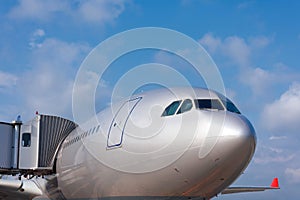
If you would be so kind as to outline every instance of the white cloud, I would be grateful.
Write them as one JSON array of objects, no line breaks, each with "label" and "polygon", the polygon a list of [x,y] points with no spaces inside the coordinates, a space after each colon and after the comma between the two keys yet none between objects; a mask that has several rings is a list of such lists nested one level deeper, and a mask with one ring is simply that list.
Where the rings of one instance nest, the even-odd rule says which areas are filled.
[{"label": "white cloud", "polygon": [[255,37],[252,37],[248,40],[251,42],[249,42],[252,48],[263,48],[267,46],[272,42],[273,38],[268,37],[264,36],[259,36]]},{"label": "white cloud", "polygon": [[40,41],[45,35],[45,31],[42,29],[36,29],[32,34],[31,38],[29,40],[29,45],[31,49],[36,48],[40,48],[42,44],[42,42]]},{"label": "white cloud", "polygon": [[[275,155],[270,155],[268,156],[255,157],[254,159],[254,162],[258,164],[262,164],[275,163],[273,162],[278,163],[284,163],[292,160],[295,156],[296,155],[283,156],[282,154],[281,156]],[[279,153],[276,151],[274,151],[274,153]],[[278,152],[280,153],[283,151]]]},{"label": "white cloud", "polygon": [[104,0],[92,0],[78,1],[56,0],[42,0],[44,1],[36,0],[19,0],[18,5],[13,8],[8,14],[10,18],[17,19],[27,19],[47,21],[55,19],[58,15],[66,17],[70,17],[78,21],[97,23],[101,24],[106,23],[110,23],[114,21],[125,10],[126,0],[112,0],[108,1]]},{"label": "white cloud", "polygon": [[[44,40],[42,44],[41,43],[42,48],[32,50],[32,61],[35,66],[46,66],[50,68],[56,68],[63,71],[68,67],[72,66],[71,64],[77,61],[82,61],[80,56],[79,58],[78,55],[83,52],[87,52],[91,49],[90,48],[87,44],[81,43],[69,43],[53,38],[48,38]],[[75,66],[78,67],[80,66]]]},{"label": "white cloud", "polygon": [[300,183],[300,168],[295,169],[289,168],[288,167],[285,171],[285,175],[286,175],[288,181],[294,183]]},{"label": "white cloud", "polygon": [[109,82],[103,79],[100,79],[98,86],[102,88],[106,88],[109,87]]},{"label": "white cloud", "polygon": [[92,22],[110,22],[114,20],[119,17],[119,15],[123,12],[125,8],[125,4],[123,0],[112,0],[108,1],[102,0],[91,0],[87,1],[83,1],[81,5],[80,5],[78,9],[78,13],[81,17],[87,21]]},{"label": "white cloud", "polygon": [[33,36],[37,37],[41,37],[45,35],[45,31],[42,29],[36,29],[33,34]]},{"label": "white cloud", "polygon": [[287,136],[273,136],[269,137],[269,140],[286,140],[287,138]]},{"label": "white cloud", "polygon": [[300,74],[291,72],[287,66],[281,63],[277,63],[272,67],[272,71],[258,67],[253,67],[243,68],[239,77],[241,82],[250,87],[253,93],[256,97],[259,97],[264,95],[265,97],[273,91],[276,91],[272,89],[277,86],[277,85],[289,83],[293,80],[299,80],[300,76]]},{"label": "white cloud", "polygon": [[89,119],[93,116],[94,112],[94,107],[87,106],[88,104],[89,106],[92,101],[91,100],[95,99],[95,95],[96,91],[95,92],[94,84],[97,83],[98,79],[98,75],[95,71],[85,70],[80,72],[84,78],[85,79],[81,79],[80,84],[76,84],[76,89],[74,86],[74,92],[75,95],[72,103],[74,104],[73,108],[73,114],[75,118],[76,122],[82,123]]},{"label": "white cloud", "polygon": [[287,75],[282,75],[282,69],[280,72],[280,76],[278,72],[272,72],[264,69],[260,67],[254,67],[251,60],[252,56],[256,54],[257,51],[266,47],[273,41],[273,37],[260,36],[250,37],[246,39],[238,36],[230,36],[223,39],[219,37],[215,36],[211,33],[206,33],[198,42],[203,45],[209,52],[214,54],[223,58],[222,63],[228,62],[230,66],[231,65],[238,67],[240,72],[239,76],[241,82],[250,87],[252,91],[255,96],[264,94],[274,83],[278,82],[278,76],[282,82]]},{"label": "white cloud", "polygon": [[249,58],[251,51],[249,47],[246,43],[244,39],[236,36],[233,36],[226,38],[223,43],[222,48],[223,53],[233,60],[236,63],[240,66],[245,66],[249,65]]},{"label": "white cloud", "polygon": [[278,70],[283,71],[288,69],[288,66],[285,64],[281,62],[278,62],[274,64],[273,67]]},{"label": "white cloud", "polygon": [[263,111],[262,117],[266,125],[270,130],[275,131],[275,130],[280,131],[284,131],[285,133],[290,132],[299,131],[300,127],[299,118],[300,120],[300,83],[293,83],[286,92],[282,94],[280,98],[271,103],[266,105]]},{"label": "white cloud", "polygon": [[216,36],[215,36],[211,33],[206,33],[201,39],[200,37],[199,43],[201,44],[208,49],[209,52],[215,54],[219,54],[226,57],[230,59],[230,61],[240,67],[249,67],[250,64],[251,66],[250,58],[252,53],[254,52],[259,48],[263,48],[267,46],[271,43],[272,39],[268,37],[264,36],[251,37],[247,40],[241,37],[235,36],[229,36],[222,40],[222,39]]},{"label": "white cloud", "polygon": [[61,12],[68,10],[69,5],[68,7],[67,1],[61,0],[42,0],[44,1],[36,0],[19,0],[18,5],[11,10],[9,14],[11,18],[23,19],[27,18],[41,20],[49,20],[52,16],[54,13]]},{"label": "white cloud", "polygon": [[11,87],[16,85],[17,83],[18,77],[12,74],[1,71],[0,72],[0,89],[3,88]]},{"label": "white cloud", "polygon": [[277,148],[272,148],[271,146],[270,151],[277,153],[282,153],[283,151],[283,149]]},{"label": "white cloud", "polygon": [[216,37],[211,33],[208,33],[204,35],[199,41],[199,43],[207,47],[209,52],[214,53],[215,53],[216,50],[220,47],[222,43],[220,38]]},{"label": "white cloud", "polygon": [[270,87],[274,80],[276,80],[276,76],[268,71],[258,67],[259,68],[251,68],[245,69],[242,73],[240,77],[241,81],[242,82],[246,85],[249,85],[252,91],[255,95],[258,95],[263,93]]},{"label": "white cloud", "polygon": [[[293,151],[294,152],[291,152],[283,146],[280,146],[279,143],[275,143],[275,141],[273,141],[273,145],[270,145],[270,141],[267,142],[269,143],[265,142],[258,144],[256,153],[254,158],[254,162],[258,164],[280,163],[284,163],[292,161],[296,156],[298,154]],[[280,144],[283,144],[282,141]]]},{"label": "white cloud", "polygon": [[[32,68],[21,76],[19,81],[18,87],[20,96],[18,98],[22,98],[23,108],[25,113],[32,113],[37,110],[41,113],[60,115],[70,117],[71,113],[72,99],[73,81],[75,77],[75,73],[84,57],[90,49],[87,45],[76,43],[68,43],[56,39],[50,38],[42,42],[41,47],[33,49],[32,52],[31,64]],[[27,114],[25,117],[32,117]]]}]

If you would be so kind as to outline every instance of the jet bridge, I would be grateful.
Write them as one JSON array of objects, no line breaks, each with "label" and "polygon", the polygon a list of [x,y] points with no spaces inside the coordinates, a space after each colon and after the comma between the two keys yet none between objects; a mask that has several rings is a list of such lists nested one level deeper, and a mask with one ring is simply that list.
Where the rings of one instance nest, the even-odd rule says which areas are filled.
[{"label": "jet bridge", "polygon": [[35,118],[24,124],[19,120],[10,123],[4,122],[0,122],[0,174],[8,174],[15,175],[13,174],[34,175],[44,175],[53,173],[54,166],[56,157],[61,145],[64,140],[77,126],[74,122],[60,117],[54,116],[37,114]]}]

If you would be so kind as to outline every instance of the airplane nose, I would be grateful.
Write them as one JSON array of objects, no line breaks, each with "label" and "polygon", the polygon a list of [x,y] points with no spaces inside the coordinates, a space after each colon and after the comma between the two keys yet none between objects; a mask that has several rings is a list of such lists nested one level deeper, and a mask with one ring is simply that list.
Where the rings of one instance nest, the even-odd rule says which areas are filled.
[{"label": "airplane nose", "polygon": [[233,139],[231,141],[232,145],[243,145],[247,143],[255,148],[256,144],[256,134],[254,129],[252,125],[247,118],[241,115],[231,114],[227,114],[224,125],[222,133],[223,138]]},{"label": "airplane nose", "polygon": [[232,155],[238,159],[246,159],[250,161],[254,153],[256,146],[256,134],[254,129],[252,125],[246,117],[233,113],[214,113],[212,118],[215,123],[210,126],[209,133],[210,137],[206,137],[205,142],[202,142],[200,146],[199,157],[200,159],[205,157],[207,155],[213,150],[220,153],[216,153],[222,155],[226,157]]},{"label": "airplane nose", "polygon": [[220,146],[225,154],[230,156],[232,158],[231,162],[239,163],[242,168],[246,167],[252,158],[255,151],[256,145],[256,134],[254,129],[252,125],[247,118],[241,115],[232,114],[228,114],[225,118],[223,129],[221,137],[221,146]]},{"label": "airplane nose", "polygon": [[216,194],[212,189],[219,187],[220,192],[235,181],[245,169],[248,165],[252,158],[255,150],[256,144],[256,135],[255,131],[253,127],[247,118],[239,114],[223,112],[224,113],[214,113],[213,117],[215,124],[211,126],[212,132],[217,132],[217,135],[206,140],[205,145],[200,147],[199,156],[200,159],[207,159],[210,161],[213,171],[213,175],[211,175],[206,179],[217,180],[211,184],[203,185],[202,186],[201,190],[206,191],[204,190],[211,191],[212,196]]}]

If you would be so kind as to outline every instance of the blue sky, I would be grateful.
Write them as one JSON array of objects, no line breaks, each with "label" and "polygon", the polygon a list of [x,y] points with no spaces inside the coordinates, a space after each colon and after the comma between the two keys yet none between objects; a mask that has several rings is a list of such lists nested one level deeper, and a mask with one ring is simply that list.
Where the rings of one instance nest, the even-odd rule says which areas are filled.
[{"label": "blue sky", "polygon": [[[81,63],[91,50],[102,41],[115,34],[129,29],[148,26],[169,28],[184,33],[200,43],[209,53],[217,65],[223,77],[227,93],[254,125],[258,136],[258,144],[256,154],[249,167],[236,183],[244,185],[268,185],[273,177],[278,176],[282,187],[280,191],[250,194],[220,196],[216,199],[280,199],[297,198],[300,194],[300,135],[300,69],[299,62],[300,42],[300,1],[224,1],[210,0],[147,1],[121,0],[103,1],[89,0],[85,1],[49,0],[11,0],[0,4],[0,121],[13,121],[19,113],[25,121],[32,118],[36,110],[42,113],[61,115],[68,118],[72,118],[72,89],[74,80]],[[126,72],[132,65],[142,64],[153,60],[168,64],[174,63],[172,56],[159,52],[149,52],[145,55],[134,54],[119,62],[119,66],[124,64]],[[116,62],[111,72],[108,71],[102,83],[103,89],[98,91],[104,97],[108,94],[116,78],[115,72],[120,73],[121,69]],[[197,86],[202,86],[187,68],[182,68],[183,72]]]}]

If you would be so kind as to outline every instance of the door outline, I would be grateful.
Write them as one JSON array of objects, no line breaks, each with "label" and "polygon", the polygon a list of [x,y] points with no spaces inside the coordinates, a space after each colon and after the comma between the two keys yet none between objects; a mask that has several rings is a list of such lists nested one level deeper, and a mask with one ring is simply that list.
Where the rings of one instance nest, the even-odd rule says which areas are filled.
[{"label": "door outline", "polygon": [[[115,148],[120,147],[123,141],[123,138],[126,125],[129,118],[131,114],[139,102],[141,101],[142,97],[136,97],[138,98],[131,99],[124,102],[117,112],[113,118],[113,119],[110,125],[107,140],[107,148]],[[115,142],[113,144],[109,144],[109,141],[111,134],[112,127],[114,126],[116,119],[122,109],[127,103],[131,102],[132,101],[137,101],[134,104],[126,117],[123,127],[119,127],[121,128],[121,131],[119,143]]]}]

